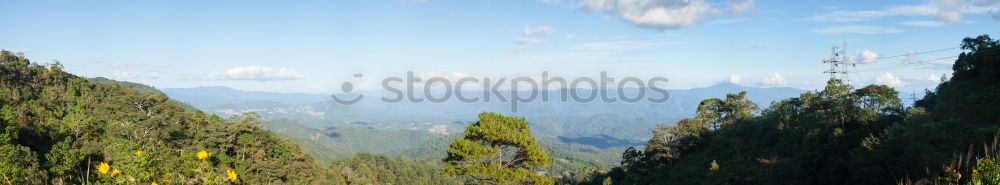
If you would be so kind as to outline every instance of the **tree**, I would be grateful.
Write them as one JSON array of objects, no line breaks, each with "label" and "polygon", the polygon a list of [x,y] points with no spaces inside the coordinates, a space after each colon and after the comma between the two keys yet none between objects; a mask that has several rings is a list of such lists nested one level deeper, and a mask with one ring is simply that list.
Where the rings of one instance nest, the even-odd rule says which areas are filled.
[{"label": "tree", "polygon": [[997,93],[1000,88],[1000,48],[1000,40],[991,39],[987,34],[973,38],[964,38],[960,47],[966,51],[960,54],[953,65],[953,73],[951,79],[939,85],[935,94],[930,94],[924,98],[935,102],[922,102],[925,108],[932,112],[937,120],[958,119],[965,122],[988,125],[996,125],[996,120],[1000,120],[1000,93]]},{"label": "tree", "polygon": [[460,175],[469,177],[473,182],[481,184],[518,184],[523,183],[544,184],[554,184],[553,180],[531,170],[552,162],[552,160],[539,145],[531,133],[527,122],[522,118],[507,117],[496,113],[485,112],[478,115],[479,121],[466,129],[464,138],[455,140],[448,149],[448,156],[444,160],[446,167],[445,175]]},{"label": "tree", "polygon": [[729,126],[736,123],[737,120],[752,118],[758,110],[758,106],[748,99],[746,97],[746,91],[735,94],[728,94],[725,100],[714,98],[705,100],[700,103],[697,109],[698,118],[708,123],[714,129],[718,129],[725,126]]},{"label": "tree", "polygon": [[45,178],[45,173],[40,170],[37,158],[34,158],[35,154],[27,147],[12,143],[18,136],[16,130],[10,126],[4,126],[0,121],[0,183],[5,184],[45,184],[41,179]]}]

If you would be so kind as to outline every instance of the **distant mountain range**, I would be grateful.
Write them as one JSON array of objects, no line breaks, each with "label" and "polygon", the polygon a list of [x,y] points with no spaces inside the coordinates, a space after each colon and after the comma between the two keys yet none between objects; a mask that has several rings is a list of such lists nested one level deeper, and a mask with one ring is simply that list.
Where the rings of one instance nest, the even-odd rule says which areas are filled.
[{"label": "distant mountain range", "polygon": [[276,93],[238,90],[222,86],[213,86],[209,87],[183,88],[162,88],[161,91],[167,94],[174,99],[186,102],[198,108],[209,108],[217,106],[261,104],[270,105],[288,105],[307,104],[325,101],[329,100],[328,95],[309,94],[301,93]]},{"label": "distant mountain range", "polygon": [[[373,91],[359,92],[367,97],[358,104],[346,106],[332,102],[329,95],[294,93],[290,94],[236,90],[226,87],[167,88],[160,90],[175,100],[189,103],[194,107],[225,116],[247,112],[256,112],[266,119],[291,119],[313,128],[322,129],[333,127],[353,127],[377,130],[416,130],[439,134],[460,133],[466,125],[474,122],[476,114],[486,111],[524,117],[530,122],[534,133],[556,137],[566,142],[573,142],[603,147],[636,145],[650,136],[650,131],[657,124],[671,124],[685,117],[692,116],[701,100],[712,98],[724,98],[726,94],[747,91],[749,98],[763,108],[775,101],[797,96],[806,90],[783,87],[765,88],[741,86],[729,83],[720,83],[709,87],[668,90],[671,99],[663,103],[652,103],[644,101],[636,103],[583,103],[571,102],[563,103],[558,101],[559,91],[542,92],[554,97],[548,102],[537,101],[520,105],[518,112],[512,113],[508,103],[494,102],[463,103],[453,99],[440,103],[384,103],[379,100],[383,92]],[[630,88],[622,90],[632,98],[640,89]],[[471,96],[482,95],[481,91],[462,92]],[[608,95],[617,96],[617,91],[610,91]],[[509,92],[501,92],[504,96],[509,98]]]}]

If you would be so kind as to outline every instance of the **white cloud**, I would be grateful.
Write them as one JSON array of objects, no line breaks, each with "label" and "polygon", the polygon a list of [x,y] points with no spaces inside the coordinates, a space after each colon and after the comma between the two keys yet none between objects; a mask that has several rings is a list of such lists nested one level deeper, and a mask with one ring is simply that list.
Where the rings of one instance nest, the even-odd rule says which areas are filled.
[{"label": "white cloud", "polygon": [[891,73],[886,72],[879,76],[875,78],[876,83],[879,84],[895,87],[903,87],[906,85],[900,78],[896,76]]},{"label": "white cloud", "polygon": [[118,71],[113,74],[114,79],[133,79],[144,78],[153,79],[161,77],[159,72],[148,71],[146,72],[131,71]]},{"label": "white cloud", "polygon": [[728,78],[727,82],[734,84],[740,84],[742,79],[742,76],[740,75],[732,75]]},{"label": "white cloud", "polygon": [[113,64],[112,63],[112,67],[119,68],[140,68],[149,67],[149,65],[145,63],[141,62],[130,63],[118,62],[117,62]]},{"label": "white cloud", "polygon": [[822,34],[845,34],[849,33],[862,34],[879,34],[896,33],[900,33],[904,31],[895,28],[880,26],[835,26],[833,27],[828,27],[820,29],[812,30],[814,32]]},{"label": "white cloud", "polygon": [[[479,81],[467,81],[463,82],[462,86],[463,88],[476,87],[480,85],[480,82],[483,77],[482,77],[465,72],[453,72],[449,74],[440,72],[423,72],[416,75],[421,81],[413,83],[414,87],[419,87],[421,88],[425,86],[427,81],[432,78],[443,78],[449,81],[453,85],[457,85],[458,81],[464,78],[471,78],[481,80]],[[438,87],[443,84],[437,83],[432,84],[433,87]],[[399,84],[392,84],[393,86],[397,86]]]},{"label": "white cloud", "polygon": [[939,9],[936,15],[938,20],[950,23],[961,23],[963,17],[961,12],[959,12],[960,0],[938,0],[937,2]]},{"label": "white cloud", "polygon": [[542,44],[546,42],[544,41],[539,39],[531,38],[519,38],[514,40],[514,42],[518,44]]},{"label": "white cloud", "polygon": [[551,4],[556,4],[560,3],[560,0],[538,0],[544,3]]},{"label": "white cloud", "polygon": [[158,78],[160,77],[160,73],[158,72],[146,72],[144,76],[142,77],[149,78],[153,79]]},{"label": "white cloud", "polygon": [[523,29],[522,34],[524,36],[547,36],[554,32],[554,31],[551,27],[547,26],[541,26],[532,28],[532,27],[525,26]]},{"label": "white cloud", "polygon": [[741,14],[749,11],[753,9],[754,8],[755,0],[734,0],[729,2],[729,7],[731,11],[735,14]]},{"label": "white cloud", "polygon": [[536,38],[531,37],[542,37],[547,36],[553,33],[555,31],[551,27],[547,26],[530,27],[526,26],[523,28],[522,35],[523,37],[514,40],[515,43],[524,45],[527,44],[546,44],[547,42],[543,40]]},{"label": "white cloud", "polygon": [[657,29],[662,30],[670,30],[693,25],[699,23],[704,15],[713,10],[708,3],[703,0],[584,0],[580,6],[585,9],[590,10],[602,11],[640,27]]},{"label": "white cloud", "polygon": [[607,42],[600,42],[588,43],[577,46],[571,49],[578,50],[633,50],[650,49],[678,43],[663,42],[645,41],[609,41]]},{"label": "white cloud", "polygon": [[248,66],[231,68],[222,73],[209,75],[205,77],[206,79],[217,80],[244,80],[261,81],[284,80],[292,80],[304,78],[304,75],[292,70],[281,67],[278,70],[271,67],[258,65],[252,65]]},{"label": "white cloud", "polygon": [[786,85],[788,84],[787,80],[778,73],[773,73],[772,75],[766,78],[762,79],[759,83],[762,85],[767,86]]},{"label": "white cloud", "polygon": [[922,5],[913,5],[895,6],[884,9],[878,10],[852,11],[836,11],[822,15],[815,15],[808,18],[808,20],[819,21],[852,22],[850,21],[864,21],[876,19],[889,16],[929,16],[934,14],[937,10],[937,8],[928,4]]},{"label": "white cloud", "polygon": [[860,52],[858,52],[853,55],[849,58],[849,62],[852,63],[857,63],[866,64],[875,63],[879,57],[879,54],[876,53],[866,49]]},{"label": "white cloud", "polygon": [[963,14],[980,14],[987,13],[1000,9],[1000,1],[994,0],[931,0],[924,4],[891,6],[883,9],[855,11],[834,11],[826,14],[816,15],[806,18],[807,20],[820,21],[851,22],[849,21],[865,21],[878,19],[886,17],[901,16],[921,16],[930,18],[947,23],[963,23]]},{"label": "white cloud", "polygon": [[940,27],[946,25],[944,24],[948,24],[946,22],[938,21],[905,21],[898,24],[903,25],[911,26],[928,27]]},{"label": "white cloud", "polygon": [[140,77],[141,73],[141,72],[120,71],[119,71],[115,73],[114,76],[117,79],[134,79]]},{"label": "white cloud", "polygon": [[928,78],[928,80],[935,81],[933,82],[940,83],[941,81],[941,77],[943,76],[932,74],[930,74]]},{"label": "white cloud", "polygon": [[[932,89],[936,87],[941,81],[941,75],[929,74],[928,76],[922,77],[906,78],[908,77],[901,77],[901,81],[898,81],[903,85],[896,85],[895,87],[899,88],[904,86],[910,89],[916,90],[917,89]],[[887,84],[886,85],[894,86],[895,85]]]}]

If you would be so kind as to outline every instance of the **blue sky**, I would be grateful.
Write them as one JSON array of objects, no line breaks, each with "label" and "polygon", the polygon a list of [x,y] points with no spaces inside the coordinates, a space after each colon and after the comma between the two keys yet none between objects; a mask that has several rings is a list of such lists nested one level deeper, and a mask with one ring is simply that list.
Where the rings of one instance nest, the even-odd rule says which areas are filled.
[{"label": "blue sky", "polygon": [[[526,0],[520,1],[470,0],[286,2],[274,1],[0,1],[4,26],[0,31],[0,48],[20,52],[37,62],[60,61],[70,72],[89,77],[99,76],[148,84],[162,88],[222,85],[245,90],[281,92],[338,93],[341,82],[354,81],[363,89],[377,87],[382,76],[404,76],[408,70],[425,76],[536,77],[546,70],[552,75],[567,77],[595,76],[606,70],[611,76],[664,77],[671,79],[668,88],[704,87],[724,80],[750,86],[814,89],[821,87],[828,76],[822,73],[828,66],[820,62],[830,55],[830,47],[847,42],[850,55],[857,64],[851,77],[855,84],[886,84],[907,92],[934,86],[936,78],[949,73],[953,60],[927,61],[957,55],[961,50],[953,49],[917,55],[880,59],[889,56],[957,47],[961,38],[986,34],[1000,37],[1000,0],[867,1],[665,0]],[[351,77],[355,73],[365,74],[361,80]],[[900,67],[908,62],[922,62]]]}]

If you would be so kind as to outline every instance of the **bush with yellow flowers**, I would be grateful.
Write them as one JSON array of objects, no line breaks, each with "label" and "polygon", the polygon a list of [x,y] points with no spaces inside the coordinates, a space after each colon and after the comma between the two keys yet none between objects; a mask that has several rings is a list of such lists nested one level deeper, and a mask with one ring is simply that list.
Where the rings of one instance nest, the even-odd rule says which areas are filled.
[{"label": "bush with yellow flowers", "polygon": [[998,163],[997,159],[991,157],[989,158],[982,158],[977,160],[976,169],[972,170],[972,177],[970,184],[975,185],[993,185],[1000,184],[1000,163]]}]

